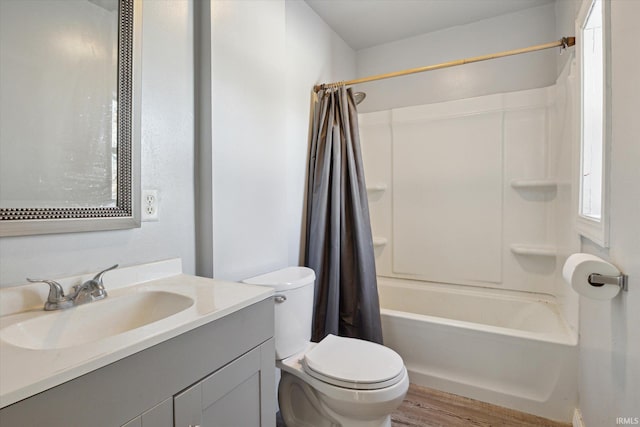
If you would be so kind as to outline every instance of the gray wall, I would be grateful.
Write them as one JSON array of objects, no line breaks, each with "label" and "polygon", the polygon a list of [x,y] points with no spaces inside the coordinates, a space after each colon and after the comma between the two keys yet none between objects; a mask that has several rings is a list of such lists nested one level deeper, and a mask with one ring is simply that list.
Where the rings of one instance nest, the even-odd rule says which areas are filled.
[{"label": "gray wall", "polygon": [[182,257],[185,271],[191,273],[195,271],[193,164],[194,160],[193,113],[193,0],[145,1],[143,6],[142,75],[142,178],[142,188],[159,189],[159,222],[144,222],[140,229],[99,232],[0,238],[0,287],[25,283],[24,277],[63,277],[98,270],[116,263],[126,266],[173,257]]}]

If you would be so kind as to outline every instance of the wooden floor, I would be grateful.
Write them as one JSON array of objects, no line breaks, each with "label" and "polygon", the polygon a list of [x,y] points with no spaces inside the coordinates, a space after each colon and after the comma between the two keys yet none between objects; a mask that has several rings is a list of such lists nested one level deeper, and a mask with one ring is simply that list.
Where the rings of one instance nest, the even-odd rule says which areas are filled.
[{"label": "wooden floor", "polygon": [[[569,427],[572,425],[552,421],[532,415],[447,393],[431,389],[420,387],[412,384],[403,403],[391,416],[393,427],[494,427]],[[277,422],[277,427],[285,427],[283,422],[278,413]]]},{"label": "wooden floor", "polygon": [[570,427],[570,425],[549,420],[532,415],[448,393],[421,387],[412,384],[402,405],[391,415],[393,427],[471,427],[475,426],[490,427],[502,426],[509,427]]}]

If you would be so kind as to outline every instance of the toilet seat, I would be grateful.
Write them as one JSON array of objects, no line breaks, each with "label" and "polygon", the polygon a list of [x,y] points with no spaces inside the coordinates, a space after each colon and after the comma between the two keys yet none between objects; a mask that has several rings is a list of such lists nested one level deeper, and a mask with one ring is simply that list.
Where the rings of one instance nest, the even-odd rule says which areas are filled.
[{"label": "toilet seat", "polygon": [[323,382],[340,387],[357,390],[374,390],[393,386],[403,379],[405,370],[401,357],[394,351],[381,345],[357,339],[328,335],[319,343],[305,353],[301,363],[305,372],[311,376]]}]

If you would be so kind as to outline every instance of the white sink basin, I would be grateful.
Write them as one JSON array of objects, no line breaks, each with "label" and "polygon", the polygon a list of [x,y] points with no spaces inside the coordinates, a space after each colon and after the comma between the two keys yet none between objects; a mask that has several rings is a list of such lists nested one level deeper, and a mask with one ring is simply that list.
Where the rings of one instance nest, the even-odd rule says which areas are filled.
[{"label": "white sink basin", "polygon": [[9,325],[0,331],[0,339],[12,345],[28,349],[42,350],[67,348],[115,336],[166,318],[187,309],[195,303],[190,297],[174,293],[161,291],[146,291],[114,297],[109,297],[104,300],[90,303],[64,310],[49,312],[43,312],[36,317]]}]

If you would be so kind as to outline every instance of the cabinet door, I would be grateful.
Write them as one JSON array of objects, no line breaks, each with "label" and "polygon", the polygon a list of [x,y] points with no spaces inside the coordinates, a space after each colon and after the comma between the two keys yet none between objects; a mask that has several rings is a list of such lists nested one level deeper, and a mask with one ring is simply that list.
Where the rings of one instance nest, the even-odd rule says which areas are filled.
[{"label": "cabinet door", "polygon": [[142,414],[141,417],[142,427],[173,427],[173,399],[169,398],[161,403]]},{"label": "cabinet door", "polygon": [[[191,387],[178,395],[174,399],[175,427],[270,427],[275,425],[275,416],[274,405],[270,401],[273,396],[273,384],[274,358],[269,365],[264,362],[265,356],[271,353],[260,346],[242,356]],[[268,342],[267,348],[272,348],[272,342]],[[272,392],[265,392],[266,387],[270,388]]]},{"label": "cabinet door", "polygon": [[122,426],[120,427],[142,427],[142,425],[141,416],[139,416],[128,422]]},{"label": "cabinet door", "polygon": [[128,422],[121,427],[173,427],[173,399],[170,398],[150,409],[139,416]]},{"label": "cabinet door", "polygon": [[202,412],[203,408],[202,395],[202,384],[200,382],[174,397],[174,407],[175,427],[200,427],[202,424]]}]

